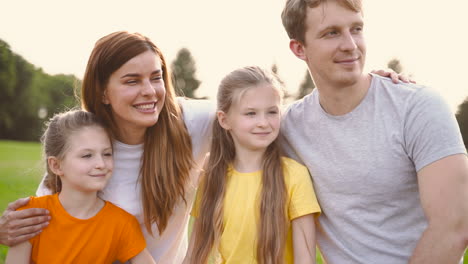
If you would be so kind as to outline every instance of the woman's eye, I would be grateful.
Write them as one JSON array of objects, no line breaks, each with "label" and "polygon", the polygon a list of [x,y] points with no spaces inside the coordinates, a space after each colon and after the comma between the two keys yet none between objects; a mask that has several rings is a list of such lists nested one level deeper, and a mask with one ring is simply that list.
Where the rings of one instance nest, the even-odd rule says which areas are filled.
[{"label": "woman's eye", "polygon": [[127,79],[126,84],[136,84],[137,82],[137,80],[128,80]]}]

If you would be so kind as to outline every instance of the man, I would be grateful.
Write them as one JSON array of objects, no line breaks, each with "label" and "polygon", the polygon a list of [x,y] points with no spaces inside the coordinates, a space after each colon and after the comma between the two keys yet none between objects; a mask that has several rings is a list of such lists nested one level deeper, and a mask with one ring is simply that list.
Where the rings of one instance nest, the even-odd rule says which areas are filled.
[{"label": "man", "polygon": [[290,48],[297,57],[305,61],[317,88],[309,95],[289,107],[285,112],[282,129],[291,155],[303,161],[310,171],[319,201],[323,211],[317,222],[317,241],[324,258],[330,263],[459,263],[468,244],[468,162],[464,145],[454,116],[439,96],[429,89],[411,84],[394,84],[388,79],[363,73],[366,51],[363,35],[363,19],[360,0],[288,0],[282,14],[283,24],[290,38]]}]

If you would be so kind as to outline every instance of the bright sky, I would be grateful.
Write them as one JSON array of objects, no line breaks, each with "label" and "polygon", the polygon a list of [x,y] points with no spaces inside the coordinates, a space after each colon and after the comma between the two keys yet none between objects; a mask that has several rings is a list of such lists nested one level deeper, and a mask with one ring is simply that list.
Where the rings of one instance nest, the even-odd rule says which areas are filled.
[{"label": "bright sky", "polygon": [[[151,38],[163,51],[168,61],[172,63],[179,48],[188,47],[197,62],[197,77],[203,82],[197,91],[199,96],[206,95],[214,99],[219,81],[225,74],[238,67],[255,64],[270,68],[273,63],[277,63],[280,76],[285,80],[288,90],[294,92],[305,77],[306,65],[292,54],[288,47],[288,38],[282,26],[280,14],[285,0],[184,0],[126,0],[82,0],[78,1],[50,0],[1,0],[0,38],[8,42],[13,50],[46,72],[52,74],[62,73],[75,75],[82,78],[88,57],[97,39],[113,31],[122,30],[141,33]],[[468,84],[463,75],[467,74],[468,50],[467,28],[468,22],[468,0],[447,0],[443,1],[427,0],[364,0],[365,30],[368,50],[366,70],[385,68],[389,60],[396,57],[401,61],[405,72],[418,82],[436,88],[449,103],[453,111],[468,95]]]}]

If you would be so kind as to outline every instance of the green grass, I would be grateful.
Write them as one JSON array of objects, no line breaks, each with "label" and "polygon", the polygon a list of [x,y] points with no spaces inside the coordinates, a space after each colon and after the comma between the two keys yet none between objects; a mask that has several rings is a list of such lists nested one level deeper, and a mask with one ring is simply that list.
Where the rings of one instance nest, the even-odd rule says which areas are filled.
[{"label": "green grass", "polygon": [[[43,174],[44,168],[41,161],[41,147],[39,143],[27,142],[6,141],[0,140],[0,213],[3,212],[9,203],[19,198],[34,195]],[[4,264],[4,260],[7,252],[7,247],[0,245],[0,264]],[[322,262],[320,252],[318,252],[317,259],[317,264],[321,264]],[[468,250],[465,254],[464,264],[468,264]]]},{"label": "green grass", "polygon": [[[41,162],[41,147],[39,143],[31,142],[26,142],[6,141],[0,140],[0,212],[3,212],[9,203],[19,198],[34,195],[38,185],[42,177],[43,168]],[[7,251],[7,247],[0,245],[0,264],[3,264]]]}]

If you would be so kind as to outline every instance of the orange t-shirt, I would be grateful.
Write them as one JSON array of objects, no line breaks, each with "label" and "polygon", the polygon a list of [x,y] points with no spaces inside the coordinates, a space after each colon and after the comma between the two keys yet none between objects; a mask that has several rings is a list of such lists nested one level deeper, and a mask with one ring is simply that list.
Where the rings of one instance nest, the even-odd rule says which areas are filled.
[{"label": "orange t-shirt", "polygon": [[107,201],[102,209],[92,218],[83,220],[75,218],[68,214],[61,204],[58,198],[58,194],[39,197],[32,197],[28,205],[19,209],[34,208],[45,208],[50,211],[51,219],[49,225],[37,236],[31,239],[32,249],[31,260],[38,264],[45,263],[49,264],[58,263],[113,263],[116,259],[123,263],[140,253],[146,247],[146,243],[142,233],[138,222],[135,217],[118,207]]}]

